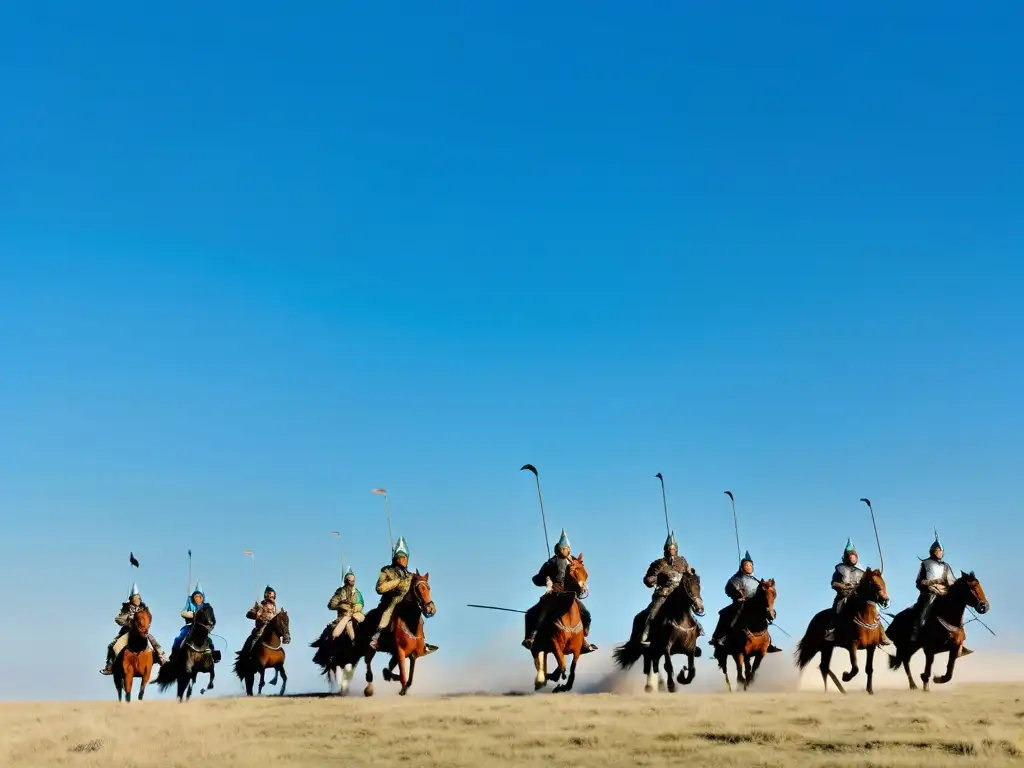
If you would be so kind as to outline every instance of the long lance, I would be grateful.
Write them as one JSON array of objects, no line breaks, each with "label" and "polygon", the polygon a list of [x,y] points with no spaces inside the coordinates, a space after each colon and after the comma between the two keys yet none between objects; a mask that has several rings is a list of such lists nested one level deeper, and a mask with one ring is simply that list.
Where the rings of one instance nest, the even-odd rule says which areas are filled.
[{"label": "long lance", "polygon": [[740,542],[738,530],[738,523],[735,505],[734,495],[729,489],[723,492],[730,498],[734,523],[735,537],[737,549],[737,562],[739,563],[742,559],[742,555],[740,547]]},{"label": "long lance", "polygon": [[471,604],[467,604],[467,607],[471,607],[475,608],[486,609],[523,614],[527,613],[527,611],[516,609],[507,608],[495,606]]},{"label": "long lance", "polygon": [[254,589],[255,595],[255,601],[259,603],[259,597],[258,582],[256,570],[255,555],[253,550],[249,549],[243,550],[243,554],[251,558],[253,566]]},{"label": "long lance", "polygon": [[539,503],[546,544],[546,551],[549,555],[551,551],[546,523],[546,518],[544,510],[541,488],[538,471],[534,465],[530,464],[525,464],[519,471],[527,470],[531,471],[535,477]]},{"label": "long lance", "polygon": [[190,591],[192,588],[192,552],[190,548],[188,551],[189,566],[188,573],[188,582],[186,591]]},{"label": "long lance", "polygon": [[663,500],[664,516],[665,517],[666,531],[667,536],[671,535],[670,527],[667,508],[667,500],[664,481],[662,473],[658,472],[655,476],[660,480]]},{"label": "long lance", "polygon": [[[345,561],[343,549],[342,549],[340,554],[341,556],[341,581],[340,583],[344,584],[345,568]],[[340,544],[340,535],[341,535],[339,531],[330,531],[331,535],[338,538]]]},{"label": "long lance", "polygon": [[876,539],[876,545],[878,549],[880,564],[879,572],[884,573],[884,563],[876,521],[871,502],[868,498],[861,498],[860,500],[868,506],[871,516],[874,532]]}]

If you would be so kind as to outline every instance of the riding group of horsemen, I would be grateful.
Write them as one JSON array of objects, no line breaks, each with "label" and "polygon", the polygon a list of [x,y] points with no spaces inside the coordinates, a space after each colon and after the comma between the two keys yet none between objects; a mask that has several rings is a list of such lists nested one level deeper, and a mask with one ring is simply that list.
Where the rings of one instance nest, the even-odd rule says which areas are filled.
[{"label": "riding group of horsemen", "polygon": [[[539,602],[526,612],[524,647],[531,649],[539,632],[559,617],[552,615],[553,595],[574,591],[582,620],[584,636],[583,654],[598,649],[588,641],[592,617],[580,600],[580,589],[570,576],[572,560],[570,543],[563,528],[552,557],[545,562],[532,580],[535,585],[546,589]],[[414,575],[408,568],[409,550],[404,539],[400,536],[393,550],[391,563],[380,570],[375,590],[382,600],[375,611],[377,622],[368,646],[376,650],[382,632],[388,629],[394,610],[410,591]],[[654,590],[653,598],[646,611],[639,643],[646,644],[651,626],[659,610],[686,574],[696,576],[696,572],[679,553],[674,533],[670,533],[664,544],[664,556],[651,563],[642,579],[645,586]],[[916,583],[920,596],[915,606],[915,618],[912,641],[927,621],[936,596],[944,594],[956,581],[951,568],[943,559],[943,547],[936,536],[917,574]],[[353,643],[356,639],[355,628],[366,620],[363,595],[357,587],[355,572],[349,567],[339,588],[334,593],[326,606],[337,615],[320,637],[338,639],[345,633]],[[748,551],[741,560],[738,570],[726,581],[725,592],[732,603],[720,611],[718,623],[711,639],[712,645],[719,645],[725,640],[744,602],[754,598],[761,582],[754,573],[754,563]],[[830,583],[836,594],[833,605],[833,621],[824,639],[830,642],[845,603],[857,587],[866,572],[858,566],[858,552],[848,538],[841,562],[835,566]],[[137,585],[133,584],[129,598],[113,621],[122,628],[107,648],[106,665],[101,674],[112,674],[114,661],[128,643],[128,629],[135,614],[144,607]],[[254,627],[243,648],[243,654],[250,652],[278,611],[275,590],[268,584],[262,599],[247,611],[246,618],[254,621]],[[179,615],[185,621],[172,645],[172,656],[178,651],[206,597],[198,581]],[[169,660],[151,632],[148,637],[155,659],[165,665]],[[425,653],[433,653],[438,647],[427,644]],[[965,647],[959,652],[964,655],[973,652]],[[891,643],[883,633],[882,645]],[[773,644],[768,652],[779,651]]]}]

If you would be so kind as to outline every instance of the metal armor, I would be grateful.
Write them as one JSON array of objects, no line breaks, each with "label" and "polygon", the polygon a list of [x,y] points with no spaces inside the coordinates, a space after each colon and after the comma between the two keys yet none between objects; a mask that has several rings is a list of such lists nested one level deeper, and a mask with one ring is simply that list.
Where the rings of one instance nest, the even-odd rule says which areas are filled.
[{"label": "metal armor", "polygon": [[836,614],[840,613],[851,593],[861,581],[865,571],[857,566],[839,562],[835,567],[830,583],[837,593],[833,604],[833,608]]}]

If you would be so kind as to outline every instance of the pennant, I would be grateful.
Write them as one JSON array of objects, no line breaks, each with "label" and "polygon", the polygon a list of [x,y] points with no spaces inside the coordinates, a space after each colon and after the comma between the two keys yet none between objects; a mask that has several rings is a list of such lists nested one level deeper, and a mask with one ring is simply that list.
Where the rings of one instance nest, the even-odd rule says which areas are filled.
[{"label": "pennant", "polygon": [[135,557],[133,553],[134,552],[130,552],[130,566],[135,566],[133,567],[139,568],[139,562]]},{"label": "pennant", "polygon": [[387,490],[383,488],[372,489],[372,494],[383,495],[387,495]]}]

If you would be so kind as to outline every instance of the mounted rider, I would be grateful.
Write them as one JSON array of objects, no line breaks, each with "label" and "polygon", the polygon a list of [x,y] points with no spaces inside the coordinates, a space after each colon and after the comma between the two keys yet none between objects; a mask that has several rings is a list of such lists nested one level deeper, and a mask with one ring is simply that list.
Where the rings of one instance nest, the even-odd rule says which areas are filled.
[{"label": "mounted rider", "polygon": [[[113,664],[117,656],[128,644],[130,626],[137,612],[147,607],[142,601],[137,584],[133,583],[128,600],[122,604],[118,615],[114,618],[114,622],[119,625],[120,629],[115,637],[107,647],[106,666],[101,670],[101,674],[108,675],[113,674]],[[154,656],[161,665],[167,663],[167,659],[155,637],[150,632],[148,639]]]},{"label": "mounted rider", "polygon": [[247,619],[256,621],[254,627],[242,648],[243,657],[247,655],[262,635],[268,623],[274,619],[279,611],[276,602],[276,591],[268,584],[265,589],[262,601],[254,604],[245,615]]},{"label": "mounted rider", "polygon": [[[739,568],[735,574],[730,577],[725,586],[725,593],[732,600],[731,604],[720,610],[718,623],[710,641],[712,645],[723,645],[728,633],[735,625],[746,602],[756,596],[760,587],[760,580],[754,573],[754,564],[748,549],[741,560]],[[772,643],[767,650],[768,654],[781,651]]]},{"label": "mounted rider", "polygon": [[362,593],[356,586],[356,577],[350,565],[345,574],[343,585],[336,590],[327,605],[328,610],[337,611],[337,618],[327,627],[330,637],[338,639],[346,630],[351,641],[355,641],[355,625],[361,623],[366,619],[363,613],[364,601]]},{"label": "mounted rider", "polygon": [[[184,607],[180,614],[181,618],[184,620],[184,624],[174,641],[172,645],[172,656],[178,649],[188,634],[194,621],[195,615],[205,601],[205,594],[199,581],[197,581],[195,587],[190,595],[187,599]],[[214,649],[212,638],[208,638],[208,643],[211,653]]]},{"label": "mounted rider", "polygon": [[[377,650],[381,633],[388,628],[395,609],[408,593],[412,587],[413,574],[408,570],[409,551],[404,538],[400,536],[395,544],[391,564],[382,568],[376,584],[376,593],[382,597],[377,609],[381,612],[377,628],[371,638],[369,645],[371,649]],[[425,656],[437,650],[437,646],[425,644]]]},{"label": "mounted rider", "polygon": [[[910,638],[910,642],[916,642],[920,630],[924,627],[931,615],[936,596],[946,595],[950,586],[956,584],[956,579],[950,566],[943,559],[943,548],[935,531],[935,538],[929,549],[929,557],[922,560],[916,579],[916,586],[920,594],[914,608],[914,622]],[[970,654],[974,651],[963,645],[960,652],[961,656]]]},{"label": "mounted rider", "polygon": [[679,584],[683,575],[696,573],[689,565],[685,557],[678,554],[678,545],[673,531],[669,533],[663,546],[664,556],[650,564],[643,579],[645,586],[654,589],[652,600],[646,611],[645,623],[640,641],[643,645],[649,645],[648,637],[653,620],[668,597]]},{"label": "mounted rider", "polygon": [[555,555],[546,561],[532,579],[534,586],[545,587],[545,592],[537,603],[526,612],[525,621],[526,637],[522,643],[525,648],[530,649],[540,628],[548,617],[552,601],[551,596],[565,592],[573,592],[577,595],[576,600],[584,630],[582,653],[588,653],[599,649],[586,639],[589,634],[592,616],[579,598],[579,586],[569,576],[571,562],[571,547],[564,528],[554,549]]},{"label": "mounted rider", "polygon": [[[836,565],[831,580],[831,587],[836,593],[829,625],[825,633],[825,640],[832,643],[835,639],[836,623],[849,598],[856,590],[864,576],[865,570],[858,565],[859,556],[849,536],[840,563]],[[890,642],[883,628],[879,627],[882,637],[880,645],[889,645]]]}]

